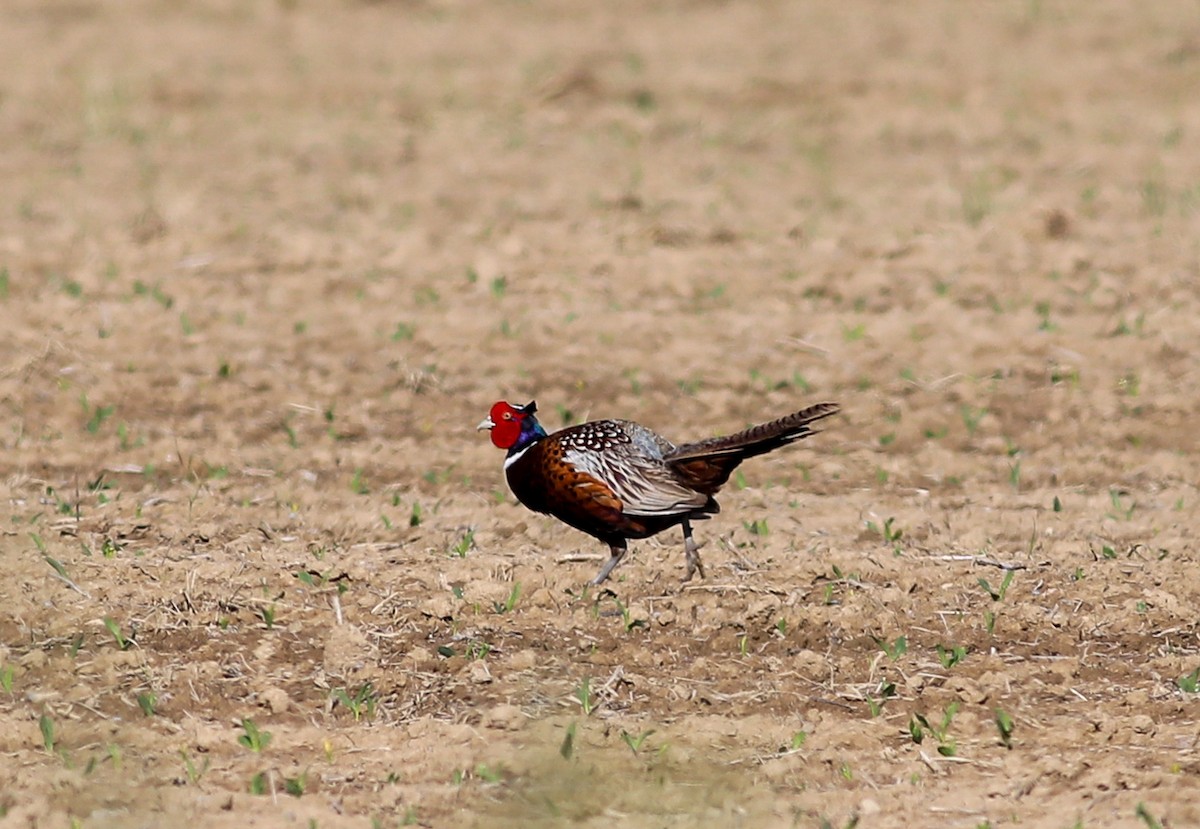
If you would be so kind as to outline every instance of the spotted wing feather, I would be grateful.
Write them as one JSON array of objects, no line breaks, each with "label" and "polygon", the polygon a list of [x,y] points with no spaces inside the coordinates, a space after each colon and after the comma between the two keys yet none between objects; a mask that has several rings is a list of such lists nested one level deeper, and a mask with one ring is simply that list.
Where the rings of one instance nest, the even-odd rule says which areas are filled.
[{"label": "spotted wing feather", "polygon": [[682,515],[706,506],[709,500],[706,494],[695,491],[681,482],[664,460],[664,454],[675,449],[672,444],[649,430],[627,421],[610,420],[594,422],[560,434],[564,451],[563,460],[579,472],[588,475],[601,482],[622,502],[624,515],[644,517]]}]

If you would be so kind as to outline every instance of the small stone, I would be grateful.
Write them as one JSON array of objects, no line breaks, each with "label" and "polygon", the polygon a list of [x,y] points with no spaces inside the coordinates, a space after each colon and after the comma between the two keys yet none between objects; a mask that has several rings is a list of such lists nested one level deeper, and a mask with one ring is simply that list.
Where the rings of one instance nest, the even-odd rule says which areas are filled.
[{"label": "small stone", "polygon": [[485,660],[480,659],[471,661],[468,668],[468,674],[472,682],[479,684],[484,684],[492,682],[493,678]]},{"label": "small stone", "polygon": [[861,816],[872,816],[881,813],[881,806],[877,801],[871,798],[864,798],[859,802],[858,811]]}]

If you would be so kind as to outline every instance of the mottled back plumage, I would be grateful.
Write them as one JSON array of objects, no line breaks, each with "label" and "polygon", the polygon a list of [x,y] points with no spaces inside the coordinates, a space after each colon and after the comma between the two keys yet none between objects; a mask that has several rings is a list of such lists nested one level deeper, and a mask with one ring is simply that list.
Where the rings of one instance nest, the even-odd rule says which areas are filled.
[{"label": "mottled back plumage", "polygon": [[521,408],[498,402],[480,428],[493,429],[493,442],[509,451],[504,470],[511,489],[524,506],[550,515],[610,545],[612,555],[593,583],[601,583],[625,553],[628,539],[646,538],[677,524],[683,527],[688,563],[687,577],[703,569],[688,521],[708,517],[721,509],[713,497],[741,462],[814,434],[809,424],[838,412],[837,404],[823,403],[731,435],[677,445],[643,426],[627,420],[598,420],[546,434],[534,417],[535,403]]}]

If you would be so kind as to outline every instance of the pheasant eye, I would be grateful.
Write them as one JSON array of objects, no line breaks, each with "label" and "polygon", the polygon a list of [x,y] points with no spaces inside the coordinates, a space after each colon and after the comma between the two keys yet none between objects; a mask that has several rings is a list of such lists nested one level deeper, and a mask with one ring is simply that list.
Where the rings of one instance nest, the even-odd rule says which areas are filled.
[{"label": "pheasant eye", "polygon": [[510,412],[505,412],[503,415],[503,419],[506,420],[512,420],[512,413]]}]

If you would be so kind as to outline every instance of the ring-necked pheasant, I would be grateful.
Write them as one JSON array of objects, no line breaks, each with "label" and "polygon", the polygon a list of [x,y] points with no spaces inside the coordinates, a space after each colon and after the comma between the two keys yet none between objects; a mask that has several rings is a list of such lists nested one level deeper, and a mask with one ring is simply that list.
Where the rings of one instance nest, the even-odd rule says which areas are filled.
[{"label": "ring-necked pheasant", "polygon": [[535,417],[536,402],[517,407],[500,400],[477,428],[490,430],[492,443],[507,452],[504,468],[509,486],[520,502],[532,510],[547,513],[609,545],[611,556],[591,583],[601,584],[625,556],[628,540],[648,537],[678,524],[682,527],[687,566],[685,582],[696,572],[705,575],[689,521],[709,517],[720,509],[714,496],[741,462],[814,434],[809,424],[839,412],[836,403],[821,403],[770,422],[729,435],[678,445],[632,421],[610,419],[588,422],[548,434]]}]

